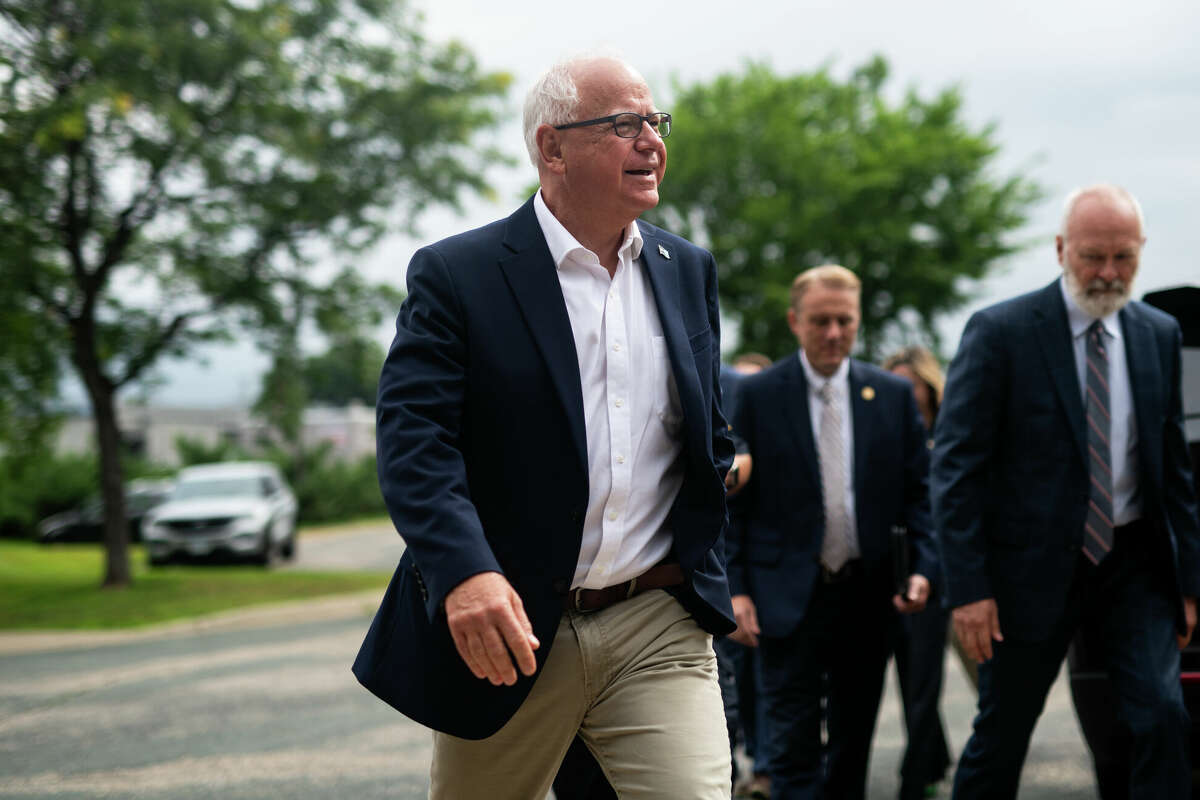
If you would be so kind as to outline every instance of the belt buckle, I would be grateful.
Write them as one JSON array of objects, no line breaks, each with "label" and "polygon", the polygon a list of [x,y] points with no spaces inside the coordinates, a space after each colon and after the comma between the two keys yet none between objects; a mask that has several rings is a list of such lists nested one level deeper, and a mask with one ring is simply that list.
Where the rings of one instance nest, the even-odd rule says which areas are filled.
[{"label": "belt buckle", "polygon": [[569,597],[571,598],[570,605],[574,610],[580,613],[586,613],[586,609],[582,608],[582,595],[583,587],[578,587],[569,591]]}]

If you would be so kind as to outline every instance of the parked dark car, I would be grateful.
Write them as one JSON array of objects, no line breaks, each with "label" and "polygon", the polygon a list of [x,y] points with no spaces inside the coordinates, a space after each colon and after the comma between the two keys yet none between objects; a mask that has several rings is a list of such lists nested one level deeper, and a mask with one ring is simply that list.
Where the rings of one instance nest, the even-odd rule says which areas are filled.
[{"label": "parked dark car", "polygon": [[[1117,699],[1096,654],[1101,643],[1088,641],[1081,633],[1073,643],[1068,658],[1072,696],[1083,733],[1093,757],[1101,800],[1124,800],[1129,797],[1130,744],[1128,731],[1124,730],[1114,714]],[[1200,349],[1200,287],[1181,287],[1149,293],[1143,298],[1146,302],[1174,315],[1182,326],[1184,347],[1182,383],[1185,427],[1196,483],[1196,493],[1200,496]],[[1182,686],[1185,703],[1192,719],[1191,760],[1193,767],[1193,800],[1200,800],[1200,723],[1200,643],[1195,635],[1182,654]]]},{"label": "parked dark car", "polygon": [[[104,510],[102,501],[98,496],[87,499],[80,507],[53,515],[42,520],[37,527],[37,540],[42,543],[73,542],[98,542],[103,540]],[[142,479],[129,482],[125,488],[125,496],[127,520],[131,541],[140,541],[142,521],[148,511],[164,502],[170,494],[173,484],[171,480],[156,480]]]}]

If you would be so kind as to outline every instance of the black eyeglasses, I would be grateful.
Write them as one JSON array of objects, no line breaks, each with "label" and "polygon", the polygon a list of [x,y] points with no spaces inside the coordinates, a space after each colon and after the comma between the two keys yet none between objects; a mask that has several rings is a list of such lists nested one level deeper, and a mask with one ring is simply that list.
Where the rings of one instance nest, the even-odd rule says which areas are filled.
[{"label": "black eyeglasses", "polygon": [[624,112],[596,119],[569,123],[553,126],[555,130],[562,130],[611,123],[617,136],[624,138],[637,138],[641,133],[643,122],[648,123],[652,129],[662,138],[669,137],[671,122],[671,114],[663,112],[656,112],[645,116],[632,112]]}]

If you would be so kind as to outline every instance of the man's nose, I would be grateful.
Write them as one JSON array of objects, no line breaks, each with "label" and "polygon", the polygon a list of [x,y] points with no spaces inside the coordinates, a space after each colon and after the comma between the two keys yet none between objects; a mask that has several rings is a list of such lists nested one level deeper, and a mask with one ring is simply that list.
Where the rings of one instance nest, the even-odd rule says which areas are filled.
[{"label": "man's nose", "polygon": [[1119,277],[1119,272],[1117,268],[1116,258],[1110,257],[1105,259],[1099,273],[1099,277],[1109,283]]}]

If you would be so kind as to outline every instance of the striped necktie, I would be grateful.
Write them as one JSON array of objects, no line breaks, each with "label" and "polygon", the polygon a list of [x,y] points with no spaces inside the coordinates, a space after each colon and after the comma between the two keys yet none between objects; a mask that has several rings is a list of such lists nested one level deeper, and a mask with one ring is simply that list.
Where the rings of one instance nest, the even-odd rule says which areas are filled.
[{"label": "striped necktie", "polygon": [[818,389],[822,403],[818,447],[818,454],[823,492],[825,527],[820,559],[829,571],[836,572],[853,556],[848,515],[845,502],[846,484],[846,454],[842,434],[842,409],[831,382],[827,381]]},{"label": "striped necktie", "polygon": [[1096,319],[1086,332],[1086,411],[1089,478],[1089,499],[1083,541],[1083,554],[1094,564],[1098,564],[1113,547],[1112,463],[1110,441],[1111,426],[1108,358],[1104,326]]}]

